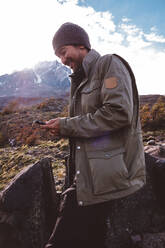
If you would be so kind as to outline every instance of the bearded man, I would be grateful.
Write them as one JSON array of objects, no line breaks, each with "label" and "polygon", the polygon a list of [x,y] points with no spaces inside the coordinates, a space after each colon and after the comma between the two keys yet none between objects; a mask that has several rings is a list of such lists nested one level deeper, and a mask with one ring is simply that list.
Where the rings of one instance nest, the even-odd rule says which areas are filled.
[{"label": "bearded man", "polygon": [[73,23],[64,23],[56,32],[53,39],[53,47],[56,55],[60,58],[62,63],[72,69],[70,98],[69,117],[58,118],[47,121],[43,127],[57,136],[69,138],[70,144],[69,171],[69,177],[68,188],[63,192],[57,220],[52,234],[45,248],[64,248],[68,247],[73,248],[101,248],[105,247],[106,223],[110,204],[115,200],[122,199],[132,194],[141,188],[145,183],[145,168],[144,155],[139,115],[139,102],[137,89],[134,75],[128,63],[118,55],[112,54],[101,56],[96,50],[92,49],[87,32],[81,27]]}]

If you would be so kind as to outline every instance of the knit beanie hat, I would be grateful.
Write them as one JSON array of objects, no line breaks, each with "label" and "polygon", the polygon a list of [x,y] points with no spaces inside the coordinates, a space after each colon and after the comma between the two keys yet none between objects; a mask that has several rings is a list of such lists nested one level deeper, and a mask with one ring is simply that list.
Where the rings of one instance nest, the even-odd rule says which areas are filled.
[{"label": "knit beanie hat", "polygon": [[66,45],[82,45],[89,49],[91,49],[91,47],[88,34],[87,33],[84,29],[76,24],[71,23],[67,22],[62,25],[61,26],[57,31],[55,34],[52,42],[55,53],[56,53],[59,48]]}]

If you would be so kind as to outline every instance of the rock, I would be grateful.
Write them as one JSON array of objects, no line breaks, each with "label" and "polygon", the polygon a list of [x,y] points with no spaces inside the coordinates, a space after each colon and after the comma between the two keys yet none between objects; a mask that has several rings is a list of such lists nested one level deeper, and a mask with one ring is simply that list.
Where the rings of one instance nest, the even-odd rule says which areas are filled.
[{"label": "rock", "polygon": [[165,145],[163,142],[162,144],[152,145],[150,145],[144,146],[144,151],[152,156],[153,156],[159,159],[160,158],[164,158],[165,160]]},{"label": "rock", "polygon": [[57,209],[57,202],[58,202],[55,188],[50,159],[46,158],[33,165],[29,166],[18,174],[6,189],[1,193],[0,200],[0,247],[7,248],[40,248],[44,246],[48,239],[51,233],[56,219]]},{"label": "rock", "polygon": [[[125,198],[112,201],[111,206],[109,217],[109,227],[107,239],[107,248],[145,248],[164,247],[159,244],[163,244],[165,239],[162,233],[165,233],[165,200],[164,196],[165,180],[165,160],[160,160],[145,153],[146,166],[147,176],[147,182],[145,186],[141,189],[135,193]],[[151,237],[151,234],[155,236],[154,241]],[[147,245],[152,242],[152,247]]]},{"label": "rock", "polygon": [[155,145],[155,143],[156,145],[155,140],[149,140],[147,143],[147,145]]},{"label": "rock", "polygon": [[161,145],[159,146],[158,155],[161,157],[165,157],[165,147]]},{"label": "rock", "polygon": [[165,246],[165,233],[146,233],[143,237],[143,242],[142,247],[149,248],[164,248]]},{"label": "rock", "polygon": [[144,146],[144,151],[152,156],[153,156],[157,157],[156,156],[158,157],[159,150],[159,146],[155,146],[147,145],[148,146]]},{"label": "rock", "polygon": [[155,137],[151,136],[150,135],[147,139],[149,142],[151,140],[155,140]]},{"label": "rock", "polygon": [[13,227],[9,225],[4,223],[0,223],[0,247],[6,248],[10,248],[10,247],[14,248],[18,248],[22,247],[20,241],[18,239],[19,233],[15,231],[14,227]]},{"label": "rock", "polygon": [[160,141],[163,142],[165,138],[163,137],[165,136],[157,136],[156,139],[159,143]]}]

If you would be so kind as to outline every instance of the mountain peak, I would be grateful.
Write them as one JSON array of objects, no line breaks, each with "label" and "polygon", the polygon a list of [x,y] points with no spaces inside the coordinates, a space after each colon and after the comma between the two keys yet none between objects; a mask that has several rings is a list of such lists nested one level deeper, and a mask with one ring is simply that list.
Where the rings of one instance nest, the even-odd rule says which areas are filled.
[{"label": "mountain peak", "polygon": [[7,97],[12,96],[21,97],[19,96],[28,97],[49,97],[51,96],[60,97],[68,93],[70,87],[70,83],[69,78],[70,70],[59,62],[57,61],[44,61],[39,63],[32,69],[25,69],[21,71],[17,71],[11,74],[5,74],[0,77],[0,97]]}]

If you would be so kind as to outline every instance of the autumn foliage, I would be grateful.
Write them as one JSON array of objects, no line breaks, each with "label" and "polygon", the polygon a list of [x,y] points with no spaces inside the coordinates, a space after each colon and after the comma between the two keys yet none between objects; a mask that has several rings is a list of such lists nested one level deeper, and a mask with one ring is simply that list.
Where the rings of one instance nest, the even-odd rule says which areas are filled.
[{"label": "autumn foliage", "polygon": [[0,131],[0,147],[3,147],[8,141],[8,133],[6,128],[2,128]]},{"label": "autumn foliage", "polygon": [[142,127],[144,131],[149,130],[155,130],[159,129],[160,130],[165,129],[165,96],[160,96],[157,101],[153,106],[151,106],[148,104],[146,104],[140,107],[140,114]]},{"label": "autumn foliage", "polygon": [[7,106],[4,107],[2,111],[2,115],[10,114],[15,112],[18,111],[19,107],[19,103],[18,100],[14,100],[10,102],[9,102]]},{"label": "autumn foliage", "polygon": [[20,131],[16,139],[16,140],[18,144],[21,143],[19,144],[31,145],[29,146],[37,144],[38,139],[39,141],[40,134],[39,136],[39,131],[38,129],[34,129],[31,127],[27,125],[28,126],[24,126]]}]

